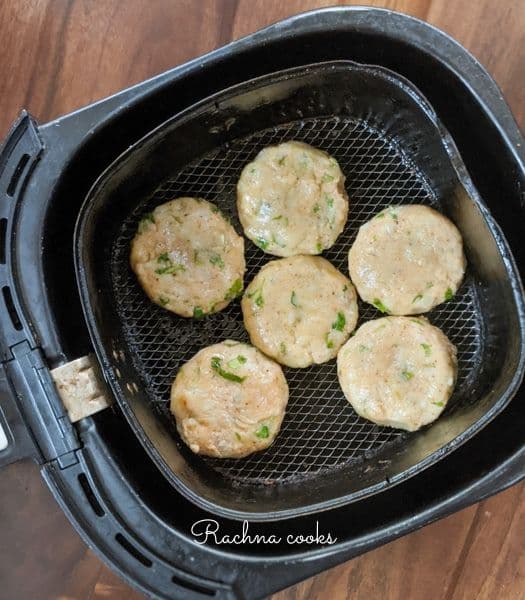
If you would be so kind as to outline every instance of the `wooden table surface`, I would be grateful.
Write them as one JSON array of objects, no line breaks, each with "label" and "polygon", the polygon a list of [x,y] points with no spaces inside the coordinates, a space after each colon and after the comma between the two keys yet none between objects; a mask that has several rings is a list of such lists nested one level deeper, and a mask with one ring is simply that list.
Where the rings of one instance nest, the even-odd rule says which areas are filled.
[{"label": "wooden table surface", "polygon": [[[0,81],[0,137],[4,136],[22,106],[43,122],[108,95],[287,16],[313,8],[335,4],[334,0],[1,0],[0,5]],[[465,599],[512,600],[525,598],[525,483],[276,595],[275,600],[303,599],[404,600]],[[0,473],[0,600],[92,599],[129,600],[141,598],[106,567],[82,542],[50,495],[35,465],[27,462],[11,466]],[[502,89],[521,127],[525,128],[525,0],[404,0],[385,2],[367,0],[369,4],[403,11],[438,26],[461,42],[488,68]]]}]

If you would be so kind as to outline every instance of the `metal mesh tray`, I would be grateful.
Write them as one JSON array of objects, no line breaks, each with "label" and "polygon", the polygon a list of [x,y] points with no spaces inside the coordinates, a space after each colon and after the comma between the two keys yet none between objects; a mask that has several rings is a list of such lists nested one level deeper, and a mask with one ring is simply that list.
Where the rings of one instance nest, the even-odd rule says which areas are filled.
[{"label": "metal mesh tray", "polygon": [[[473,188],[448,134],[443,131],[426,100],[409,84],[386,70],[338,62],[300,68],[251,81],[209,99],[155,130],[114,163],[91,190],[79,217],[75,238],[77,274],[89,329],[107,378],[122,409],[147,450],[169,480],[195,502],[234,518],[275,519],[331,507],[380,491],[430,465],[470,437],[506,405],[516,383],[511,361],[522,361],[520,341],[506,346],[507,332],[521,331],[520,316],[521,305],[520,286],[506,243]],[[305,369],[284,369],[290,388],[290,400],[282,429],[272,448],[241,460],[202,459],[193,455],[179,439],[169,408],[169,387],[179,367],[202,347],[227,338],[247,340],[238,302],[202,321],[181,319],[148,302],[129,269],[129,244],[141,215],[154,206],[180,195],[199,195],[218,204],[241,232],[235,209],[235,184],[243,166],[267,145],[290,139],[303,140],[334,155],[346,175],[351,208],[347,226],[334,247],[322,254],[345,273],[347,253],[360,225],[388,204],[419,203],[433,205],[454,220],[463,234],[469,266],[467,276],[454,300],[429,313],[430,321],[443,329],[458,349],[459,377],[454,395],[444,415],[433,425],[411,435],[369,423],[358,417],[344,398],[337,380],[335,361]],[[247,282],[272,258],[246,241]],[[360,322],[380,316],[375,309],[360,302]]]},{"label": "metal mesh tray", "polygon": [[[347,273],[348,251],[361,225],[386,206],[413,203],[427,204],[439,209],[439,202],[424,176],[403,156],[402,148],[363,121],[348,119],[320,118],[298,121],[260,132],[222,147],[188,166],[160,186],[145,202],[138,205],[124,222],[114,242],[110,266],[115,303],[135,367],[145,382],[153,407],[173,434],[177,436],[175,421],[169,409],[170,388],[178,369],[200,349],[228,338],[249,342],[238,301],[223,311],[198,322],[178,317],[152,304],[144,294],[129,266],[130,244],[142,215],[161,203],[182,196],[202,197],[217,203],[231,219],[237,231],[242,232],[236,211],[236,184],[242,169],[263,147],[289,140],[301,140],[324,150],[336,158],[347,177],[347,188],[350,199],[350,214],[347,226],[335,245],[322,254],[343,272]],[[351,460],[370,458],[387,443],[401,442],[407,435],[399,430],[378,426],[358,416],[345,399],[337,379],[336,360],[304,369],[284,369],[290,390],[289,405],[281,431],[271,448],[243,459],[227,460],[205,459],[210,466],[226,476],[247,482],[283,482],[292,477],[303,477],[346,464]],[[481,358],[481,325],[475,286],[468,275],[458,295],[452,302],[440,306],[429,315],[430,320],[445,331],[458,350],[458,382],[448,410],[453,409],[455,402],[466,401],[469,382],[475,381]],[[247,283],[272,258],[246,240]],[[375,308],[359,301],[360,323],[382,316]]]}]

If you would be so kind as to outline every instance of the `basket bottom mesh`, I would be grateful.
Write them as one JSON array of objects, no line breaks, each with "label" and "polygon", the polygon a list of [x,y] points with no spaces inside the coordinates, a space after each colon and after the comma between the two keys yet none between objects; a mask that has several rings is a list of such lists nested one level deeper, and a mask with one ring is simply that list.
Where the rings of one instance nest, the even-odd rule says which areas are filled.
[{"label": "basket bottom mesh", "polygon": [[[123,224],[112,251],[111,277],[117,308],[135,367],[143,378],[150,403],[164,424],[178,437],[169,406],[170,386],[179,368],[203,347],[228,338],[249,341],[243,323],[239,302],[233,303],[223,311],[198,322],[180,318],[150,303],[142,291],[129,267],[129,246],[141,215],[157,205],[179,196],[200,196],[217,204],[230,217],[237,231],[242,232],[235,210],[235,186],[243,166],[266,146],[293,139],[300,140],[327,151],[338,161],[347,178],[346,185],[350,200],[350,213],[346,228],[333,247],[322,254],[343,272],[347,274],[347,254],[359,227],[386,206],[400,204],[425,204],[440,208],[439,202],[421,172],[405,158],[401,148],[364,122],[348,119],[327,118],[296,122],[262,131],[218,149],[177,172],[132,211]],[[271,448],[243,459],[228,460],[204,459],[209,466],[229,478],[246,483],[276,483],[341,467],[351,461],[372,459],[379,451],[388,452],[388,445],[401,445],[408,435],[400,431],[378,426],[359,417],[345,399],[338,384],[335,361],[302,369],[285,369],[290,391],[289,403],[281,431]],[[443,329],[458,350],[458,382],[448,412],[467,400],[466,391],[475,380],[481,354],[480,318],[477,309],[475,285],[468,275],[454,301],[438,307],[427,315],[432,323]],[[247,284],[271,257],[246,240]],[[372,307],[359,302],[360,323],[382,316]]]}]

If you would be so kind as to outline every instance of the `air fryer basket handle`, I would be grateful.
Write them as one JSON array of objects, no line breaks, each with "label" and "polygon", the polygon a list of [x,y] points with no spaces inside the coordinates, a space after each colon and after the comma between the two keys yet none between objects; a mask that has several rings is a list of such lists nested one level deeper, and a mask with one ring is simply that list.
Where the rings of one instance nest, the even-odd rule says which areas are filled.
[{"label": "air fryer basket handle", "polygon": [[26,111],[22,111],[0,148],[0,363],[4,363],[13,357],[12,348],[21,342],[27,341],[32,348],[36,345],[31,328],[25,318],[23,309],[17,296],[17,290],[15,269],[13,265],[12,244],[15,238],[14,225],[29,178],[43,148],[35,122]]},{"label": "air fryer basket handle", "polygon": [[31,432],[22,415],[15,391],[9,376],[9,364],[13,365],[15,349],[23,346],[34,347],[33,335],[24,317],[23,312],[17,297],[11,262],[11,251],[12,227],[18,203],[22,196],[29,176],[43,148],[35,122],[26,111],[22,111],[0,148],[0,429],[0,468],[21,458],[32,457],[38,459],[40,455]]}]

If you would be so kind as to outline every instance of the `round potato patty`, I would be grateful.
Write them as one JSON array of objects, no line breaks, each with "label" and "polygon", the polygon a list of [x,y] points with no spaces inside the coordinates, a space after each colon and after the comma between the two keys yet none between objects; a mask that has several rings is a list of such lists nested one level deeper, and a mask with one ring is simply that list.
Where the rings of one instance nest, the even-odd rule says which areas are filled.
[{"label": "round potato patty", "polygon": [[254,345],[279,362],[291,367],[306,367],[314,363],[323,363],[335,357],[341,345],[345,342],[356,325],[358,312],[355,289],[349,280],[330,263],[321,257],[297,256],[268,262],[259,272],[247,288],[241,302],[245,326]]},{"label": "round potato patty", "polygon": [[244,241],[238,234],[215,205],[202,199],[184,197],[172,200],[155,208],[153,212],[143,218],[131,245],[131,266],[145,292],[153,302],[181,316],[198,318],[223,309],[242,292],[245,268]]},{"label": "round potato patty", "polygon": [[303,143],[291,141],[263,149],[252,162],[246,165],[241,174],[237,187],[237,205],[240,220],[246,236],[267,253],[283,257],[301,254],[320,254],[323,250],[331,247],[343,230],[348,216],[348,198],[344,186],[345,178],[337,162],[326,153]]},{"label": "round potato patty", "polygon": [[288,398],[288,386],[280,366],[250,345],[229,340],[202,349],[180,368],[171,389],[171,410],[176,420],[178,430],[183,440],[194,453],[221,458],[239,458],[264,449],[271,445],[278,433],[284,416]]},{"label": "round potato patty", "polygon": [[421,205],[388,207],[361,227],[355,241],[350,250],[348,259],[350,276],[361,298],[386,313],[397,315],[421,314],[429,311],[437,305],[453,297],[460,285],[464,275],[466,264],[460,233],[453,223],[434,209]]},{"label": "round potato patty", "polygon": [[359,415],[380,425],[414,431],[436,419],[444,409],[453,391],[457,373],[456,350],[442,331],[429,323],[424,317],[386,317],[364,323],[339,352],[337,361],[339,381],[346,398]]}]

